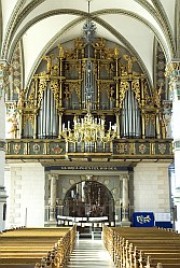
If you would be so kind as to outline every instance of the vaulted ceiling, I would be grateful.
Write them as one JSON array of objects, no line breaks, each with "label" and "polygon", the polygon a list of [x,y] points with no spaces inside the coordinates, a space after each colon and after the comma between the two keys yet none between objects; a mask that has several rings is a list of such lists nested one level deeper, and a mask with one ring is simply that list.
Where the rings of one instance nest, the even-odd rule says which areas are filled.
[{"label": "vaulted ceiling", "polygon": [[[180,0],[112,0],[108,1],[102,0],[92,0],[90,4],[90,15],[97,27],[97,37],[102,37],[125,47],[142,62],[153,85],[154,40],[158,41],[165,55],[167,63],[174,58],[180,57],[180,51],[178,51],[180,40],[180,29],[179,25],[180,15]],[[1,14],[1,34],[0,38],[1,46],[1,58],[10,62],[15,48],[18,41],[22,41],[24,64],[23,68],[24,76],[24,87],[28,83],[34,70],[42,56],[59,43],[63,43],[82,36],[82,28],[88,14],[88,4],[87,0],[0,0],[1,6],[0,5]]]}]

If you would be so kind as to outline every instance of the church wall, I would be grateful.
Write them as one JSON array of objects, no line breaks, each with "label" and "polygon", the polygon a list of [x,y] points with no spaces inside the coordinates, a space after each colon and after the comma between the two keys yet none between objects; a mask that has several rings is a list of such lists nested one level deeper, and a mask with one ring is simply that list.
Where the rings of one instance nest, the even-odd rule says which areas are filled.
[{"label": "church wall", "polygon": [[149,212],[151,211],[155,213],[155,215],[160,213],[170,213],[169,188],[168,169],[169,163],[139,163],[134,169],[134,211],[145,211]]},{"label": "church wall", "polygon": [[[4,175],[5,157],[5,106],[3,98],[2,99],[0,95],[0,230],[4,229],[5,223],[5,217],[6,207],[5,209],[6,203],[6,194],[4,186]],[[1,72],[2,74],[2,69]],[[1,91],[0,94],[2,93]]]},{"label": "church wall", "polygon": [[28,164],[19,163],[21,164],[14,164],[6,165],[5,175],[5,179],[8,198],[7,201],[7,217],[6,228],[14,226],[23,226],[25,225],[29,227],[38,226],[44,226],[44,168],[40,164],[34,163]]},{"label": "church wall", "polygon": [[[6,228],[14,226],[44,226],[44,221],[46,217],[44,215],[45,211],[45,207],[49,206],[49,181],[48,176],[45,177],[44,169],[39,163],[14,163],[6,165],[5,174],[5,186],[7,190],[8,199],[7,200],[7,217]],[[129,178],[129,190],[130,210],[137,212],[138,211],[151,211],[155,213],[170,213],[169,190],[168,167],[170,163],[160,163],[140,162],[134,169]],[[68,190],[75,184],[79,182],[88,180],[88,179],[97,181],[105,185],[109,190],[111,192],[115,202],[115,215],[118,216],[116,220],[116,224],[119,224],[122,198],[122,182],[121,173],[108,172],[104,173],[95,172],[91,179],[88,171],[80,171],[75,175],[73,171],[64,172],[60,171],[58,175],[57,188],[56,197],[57,195],[58,206],[62,207],[65,196]]]},{"label": "church wall", "polygon": [[[3,99],[0,99],[0,127],[1,125],[0,130],[0,142],[4,141],[5,137],[5,107],[3,101]],[[5,156],[5,152],[3,150],[3,145],[0,144],[0,186],[3,186],[4,182],[4,168]]]}]

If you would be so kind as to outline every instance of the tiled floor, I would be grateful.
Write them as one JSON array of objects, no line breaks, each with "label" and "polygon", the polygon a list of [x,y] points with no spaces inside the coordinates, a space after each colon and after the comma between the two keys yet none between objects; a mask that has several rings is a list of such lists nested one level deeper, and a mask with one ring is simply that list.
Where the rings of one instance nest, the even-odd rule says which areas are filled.
[{"label": "tiled floor", "polygon": [[76,243],[74,250],[71,255],[70,262],[67,267],[70,268],[112,268],[116,267],[114,266],[110,256],[106,249],[104,247],[102,240],[92,240],[88,239],[90,240],[77,240]]}]

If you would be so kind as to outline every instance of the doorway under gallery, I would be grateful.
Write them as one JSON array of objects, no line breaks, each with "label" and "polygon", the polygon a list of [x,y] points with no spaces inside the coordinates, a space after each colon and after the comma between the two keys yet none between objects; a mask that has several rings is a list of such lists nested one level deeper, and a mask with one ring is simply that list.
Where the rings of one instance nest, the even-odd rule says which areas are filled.
[{"label": "doorway under gallery", "polygon": [[[72,170],[58,169],[45,170],[47,171],[45,178],[45,216],[45,226],[47,226],[58,223],[58,225],[71,225],[80,222],[92,223],[88,221],[94,220],[102,223],[102,221],[108,223],[117,225],[121,224],[122,218],[122,203],[125,199],[128,200],[128,196],[131,191],[133,191],[133,179],[128,179],[130,173],[127,171],[122,171],[114,167],[106,167],[99,165],[98,170],[94,170],[92,175],[92,166],[88,167],[75,168],[72,166]],[[125,188],[125,180],[127,184]],[[130,199],[130,205],[131,203],[131,197]]]},{"label": "doorway under gallery", "polygon": [[63,209],[63,213],[65,216],[76,217],[102,217],[106,216],[109,222],[115,221],[114,220],[114,200],[112,194],[108,188],[103,184],[99,182],[95,181],[83,181],[73,185],[67,192],[64,199]]}]

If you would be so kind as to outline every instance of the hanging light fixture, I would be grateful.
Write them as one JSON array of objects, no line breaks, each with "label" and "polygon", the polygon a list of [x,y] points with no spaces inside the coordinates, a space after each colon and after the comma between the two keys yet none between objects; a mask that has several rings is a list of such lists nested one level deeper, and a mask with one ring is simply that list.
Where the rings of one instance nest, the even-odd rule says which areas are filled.
[{"label": "hanging light fixture", "polygon": [[110,121],[108,131],[106,131],[105,126],[105,120],[100,118],[98,119],[93,117],[93,116],[90,111],[90,104],[88,107],[88,111],[84,118],[78,119],[74,118],[74,128],[70,130],[70,122],[68,122],[68,126],[69,127],[65,128],[65,123],[63,126],[63,130],[62,135],[65,139],[66,141],[73,142],[105,142],[103,143],[111,142],[116,136],[116,125],[112,126]]},{"label": "hanging light fixture", "polygon": [[88,0],[88,17],[83,27],[83,33],[85,41],[85,45],[87,54],[85,69],[84,90],[85,99],[84,100],[87,113],[82,119],[76,117],[78,116],[74,116],[74,127],[72,130],[70,127],[70,120],[68,123],[67,128],[64,123],[61,135],[64,139],[69,142],[100,142],[107,143],[112,141],[116,136],[116,125],[112,125],[109,121],[109,127],[107,131],[104,118],[96,118],[92,115],[91,110],[94,100],[95,93],[93,71],[93,63],[91,59],[91,54],[92,42],[94,41],[95,37],[96,30],[96,26],[93,22],[90,17],[90,0]]}]

